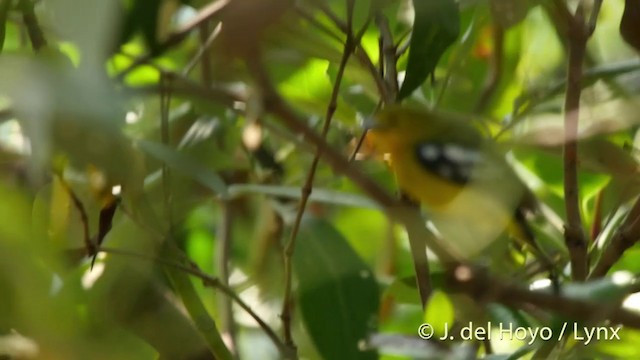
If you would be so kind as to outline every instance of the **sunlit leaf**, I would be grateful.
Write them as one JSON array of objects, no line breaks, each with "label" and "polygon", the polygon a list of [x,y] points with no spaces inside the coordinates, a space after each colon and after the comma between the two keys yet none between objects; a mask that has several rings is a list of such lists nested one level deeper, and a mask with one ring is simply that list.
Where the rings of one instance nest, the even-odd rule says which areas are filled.
[{"label": "sunlit leaf", "polygon": [[435,333],[441,335],[446,333],[448,328],[454,323],[454,310],[453,305],[447,295],[440,291],[435,291],[431,296],[425,310],[424,317],[424,321],[434,328]]}]

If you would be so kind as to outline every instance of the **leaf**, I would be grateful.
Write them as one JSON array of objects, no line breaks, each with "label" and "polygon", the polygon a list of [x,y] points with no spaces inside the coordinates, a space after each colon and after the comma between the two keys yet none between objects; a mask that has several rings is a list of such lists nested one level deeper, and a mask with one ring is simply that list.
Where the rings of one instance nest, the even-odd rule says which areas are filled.
[{"label": "leaf", "polygon": [[375,329],[372,325],[379,306],[379,294],[377,284],[370,269],[357,255],[342,236],[328,223],[316,217],[304,221],[297,239],[297,247],[293,259],[293,266],[298,282],[297,300],[302,314],[305,326],[317,349],[324,359],[376,359],[375,353],[370,351],[362,351],[359,346],[369,333]]},{"label": "leaf", "polygon": [[413,0],[415,12],[414,23],[409,52],[405,78],[397,98],[402,99],[408,96],[425,81],[434,70],[440,58],[445,51],[458,37],[460,29],[459,11],[454,0]]},{"label": "leaf", "polygon": [[582,283],[569,283],[564,285],[562,289],[563,295],[567,298],[588,302],[613,303],[620,301],[630,293],[630,290],[636,286],[635,280],[629,271],[619,272],[609,278],[604,278]]},{"label": "leaf", "polygon": [[189,177],[214,191],[218,196],[227,197],[227,187],[223,179],[217,173],[193,160],[193,159],[177,151],[162,144],[150,141],[141,140],[136,143],[144,152],[168,165],[170,167]]},{"label": "leaf", "polygon": [[[344,206],[378,209],[378,205],[370,199],[360,195],[351,193],[327,190],[329,189],[314,188],[309,198],[309,201]],[[229,186],[228,191],[230,198],[253,193],[293,199],[301,199],[301,193],[300,187],[254,184],[234,184]]]},{"label": "leaf", "polygon": [[[629,327],[625,327],[619,332],[620,340],[616,339],[615,341],[598,341],[593,348],[581,346],[576,347],[580,349],[585,349],[585,351],[591,351],[596,350],[603,355],[599,358],[622,359],[627,359],[638,358],[640,355],[640,347],[637,346],[640,341],[640,331]],[[586,354],[583,358],[587,357]]]},{"label": "leaf", "polygon": [[386,290],[386,293],[392,296],[397,303],[404,304],[421,305],[420,300],[419,293],[416,287],[415,282],[416,284],[415,277],[411,277],[399,278],[394,280],[389,286]]},{"label": "leaf", "polygon": [[454,309],[450,299],[443,291],[434,291],[428,302],[424,315],[425,322],[431,325],[435,331],[436,334],[445,334],[447,330],[446,329],[454,323]]},{"label": "leaf", "polygon": [[120,40],[120,45],[125,43],[139,30],[152,53],[154,53],[159,50],[159,46],[157,38],[158,16],[163,2],[155,0],[139,0],[134,1],[126,16]]},{"label": "leaf", "polygon": [[532,327],[533,325],[523,315],[519,310],[515,310],[500,304],[489,304],[486,306],[486,310],[493,324],[503,324],[503,326],[509,326],[510,323],[514,327]]}]

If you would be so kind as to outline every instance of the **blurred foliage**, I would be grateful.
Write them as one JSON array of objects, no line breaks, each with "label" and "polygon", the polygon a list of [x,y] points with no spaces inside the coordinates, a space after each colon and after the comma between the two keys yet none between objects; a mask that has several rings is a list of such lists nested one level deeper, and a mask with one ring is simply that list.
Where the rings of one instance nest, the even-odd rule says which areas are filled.
[{"label": "blurred foliage", "polygon": [[[516,358],[639,359],[638,330],[624,326],[619,340],[543,342],[530,339],[477,341],[458,339],[434,342],[418,338],[418,327],[426,321],[434,326],[436,336],[473,323],[500,326],[548,327],[556,333],[572,314],[491,302],[447,290],[443,265],[431,255],[434,294],[422,310],[405,231],[387,219],[384,209],[345,175],[334,171],[321,156],[300,228],[293,227],[316,148],[264,107],[259,81],[245,59],[260,56],[279,95],[305,120],[304,125],[320,133],[328,113],[333,115],[325,143],[346,158],[359,151],[351,165],[393,193],[396,185],[386,166],[356,147],[364,122],[380,105],[397,101],[454,112],[475,122],[505,147],[510,163],[535,194],[545,211],[529,220],[544,251],[560,258],[560,287],[565,297],[639,311],[636,279],[640,255],[637,244],[621,255],[606,277],[583,283],[571,283],[564,239],[563,114],[568,38],[558,9],[601,6],[585,59],[579,138],[579,189],[592,266],[598,261],[640,193],[638,143],[640,78],[638,1],[490,0],[118,0],[0,0],[0,297],[0,359],[280,359],[401,359]],[[526,288],[537,288],[547,275],[539,271],[528,277],[521,272],[497,274]],[[533,258],[526,250],[513,247],[509,260],[526,269]],[[484,265],[507,260],[497,258],[468,260]],[[115,215],[104,211],[119,198]],[[616,323],[587,323],[583,326],[612,326]],[[281,335],[290,324],[291,339]],[[349,46],[348,62],[340,65]],[[292,304],[282,303],[290,292]]]}]

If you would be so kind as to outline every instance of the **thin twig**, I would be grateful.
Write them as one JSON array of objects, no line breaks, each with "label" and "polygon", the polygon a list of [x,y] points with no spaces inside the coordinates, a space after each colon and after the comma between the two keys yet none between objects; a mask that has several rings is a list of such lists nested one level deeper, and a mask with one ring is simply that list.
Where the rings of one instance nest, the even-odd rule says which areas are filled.
[{"label": "thin twig", "polygon": [[277,116],[284,125],[292,132],[304,137],[304,140],[322,152],[323,158],[336,172],[348,175],[350,179],[360,186],[371,198],[385,208],[397,204],[397,200],[395,199],[379,185],[369,177],[357,169],[343,157],[341,153],[330,147],[322,137],[317,134],[309,127],[305,123],[280,96],[268,75],[262,63],[259,55],[246,58],[248,69],[261,88],[265,110]]},{"label": "thin twig", "polygon": [[[231,229],[233,224],[232,209],[228,200],[222,200],[220,204],[221,216],[217,234],[216,261],[220,282],[225,286],[229,286],[230,271],[229,266],[229,261],[231,252],[232,238],[232,233]],[[230,347],[235,358],[238,359],[238,350],[236,337],[237,333],[237,328],[233,313],[232,303],[230,298],[226,297],[220,303],[220,308],[223,320],[222,323],[222,330],[228,334],[231,341]]]},{"label": "thin twig", "polygon": [[[560,314],[565,318],[582,321],[590,323],[608,320],[613,324],[619,324],[636,328],[640,328],[640,315],[622,308],[618,302],[612,304],[587,301],[564,297],[551,292],[535,291],[524,288],[519,285],[489,275],[486,271],[464,265],[459,265],[448,270],[446,280],[447,285],[453,292],[462,292],[483,303],[496,302],[517,308],[522,308],[528,306],[533,306]],[[629,289],[630,293],[637,289]]]},{"label": "thin twig", "polygon": [[326,1],[320,0],[314,0],[313,3],[319,9],[345,34],[352,32],[352,31],[346,21],[343,21],[338,15],[333,12]]},{"label": "thin twig", "polygon": [[201,41],[201,45],[198,50],[198,51],[185,67],[182,72],[183,75],[188,75],[191,71],[199,62],[201,63],[202,79],[204,86],[209,86],[211,83],[211,69],[209,53],[209,49],[219,34],[221,29],[221,24],[218,24],[211,33],[207,35],[208,30],[208,26],[206,23],[201,25],[199,32]]},{"label": "thin twig", "polygon": [[313,26],[330,37],[332,39],[341,43],[344,42],[342,38],[325,25],[316,19],[313,15],[308,12],[306,7],[301,6],[300,4],[296,4],[295,9],[298,14]]},{"label": "thin twig", "polygon": [[[292,257],[294,252],[296,239],[307,203],[313,189],[313,184],[318,164],[322,154],[322,149],[317,147],[315,156],[309,169],[305,183],[301,190],[301,197],[299,206],[289,239],[284,248],[284,271],[285,281],[284,298],[281,315],[283,326],[284,340],[286,345],[295,353],[296,347],[292,337],[291,326],[291,317],[293,301],[292,290]],[[345,43],[335,82],[327,109],[321,134],[322,140],[326,139],[332,119],[337,108],[337,103],[340,87],[347,63],[355,48],[351,30],[351,21],[353,13],[354,0],[347,0],[348,25],[349,31]]]},{"label": "thin twig", "polygon": [[204,86],[209,86],[212,81],[212,67],[210,55],[210,47],[222,28],[221,23],[218,23],[215,27],[213,31],[210,31],[210,23],[206,21],[201,24],[198,34],[201,42],[199,50],[199,54],[201,58],[200,64],[201,74],[201,79]]},{"label": "thin twig", "polygon": [[[430,268],[426,251],[425,235],[435,240],[432,234],[424,233],[420,229],[425,227],[425,222],[421,215],[417,205],[413,211],[409,212],[404,216],[405,220],[404,224],[406,228],[416,276],[416,281],[422,305],[424,309],[432,292],[432,287],[430,275]],[[380,12],[376,16],[375,21],[380,33],[381,61],[383,64],[383,78],[389,92],[389,98],[382,100],[388,103],[395,102],[398,97],[399,90],[396,57],[396,48],[387,19]],[[409,202],[406,206],[413,207]]]},{"label": "thin twig", "polygon": [[34,11],[34,3],[29,0],[20,0],[18,4],[23,16],[23,21],[25,26],[34,51],[38,52],[43,48],[47,46],[47,42],[44,35]]},{"label": "thin twig", "polygon": [[[160,123],[161,141],[165,146],[170,146],[169,116],[171,96],[170,85],[171,82],[170,77],[161,74],[160,83]],[[171,234],[173,230],[172,202],[171,183],[171,175],[169,167],[166,163],[163,162],[162,167],[162,178],[163,198],[166,222],[169,224],[169,233]]]},{"label": "thin twig", "polygon": [[[364,68],[368,71],[375,83],[380,96],[387,102],[392,102],[394,98],[392,93],[382,76],[378,71],[375,65],[361,44],[360,39],[366,29],[365,25],[354,38],[355,45],[355,57]],[[318,1],[313,2],[336,26],[339,29],[346,35],[348,27],[346,22],[342,21],[324,2]],[[333,38],[336,39],[342,43],[343,41],[329,29],[318,21],[301,6],[296,7],[297,12],[306,19],[313,25]]]},{"label": "thin twig", "polygon": [[64,179],[62,173],[56,174],[60,183],[69,195],[72,201],[80,216],[82,226],[83,230],[83,240],[85,247],[85,252],[87,256],[91,256],[95,255],[97,251],[97,247],[91,238],[90,233],[88,216],[85,208],[82,202]]},{"label": "thin twig", "polygon": [[565,0],[553,0],[553,5],[554,15],[560,19],[559,23],[563,26],[561,30],[565,34],[571,26],[571,24],[574,20],[573,16],[568,8]]},{"label": "thin twig", "polygon": [[377,68],[362,46],[358,45],[355,51],[355,55],[361,64],[366,69],[373,79],[377,88],[378,92],[385,103],[389,103],[393,102],[395,98],[392,92],[389,88],[387,84],[384,80],[382,75],[379,73]]},{"label": "thin twig", "polygon": [[430,268],[426,251],[427,237],[435,241],[434,235],[423,230],[421,230],[426,228],[424,219],[421,214],[418,206],[412,206],[414,210],[408,212],[403,216],[405,220],[404,224],[406,228],[416,276],[416,280],[421,302],[423,308],[425,308],[430,297],[433,289],[430,276]]},{"label": "thin twig", "polygon": [[492,30],[493,36],[493,50],[490,56],[488,73],[479,99],[476,105],[475,110],[476,113],[481,113],[485,110],[498,87],[502,77],[504,69],[504,28],[496,23],[495,22]]},{"label": "thin twig", "polygon": [[570,18],[567,31],[569,51],[569,57],[567,75],[567,86],[565,100],[565,136],[563,156],[564,162],[564,182],[565,208],[567,220],[565,228],[565,241],[570,257],[572,276],[575,280],[582,281],[586,279],[588,268],[588,261],[587,244],[581,216],[577,166],[578,160],[578,149],[577,145],[580,103],[580,98],[582,87],[582,71],[586,50],[586,45],[589,34],[586,27],[582,6],[578,6],[575,15]]},{"label": "thin twig", "polygon": [[603,0],[594,0],[593,6],[591,12],[587,26],[588,26],[587,30],[590,37],[594,32],[596,27],[596,25],[597,20],[602,4]]},{"label": "thin twig", "polygon": [[397,98],[398,91],[399,87],[398,82],[398,76],[396,66],[396,49],[391,31],[386,17],[380,13],[378,13],[375,18],[375,22],[378,27],[380,33],[381,55],[381,63],[383,63],[384,79],[388,87],[390,93],[391,99],[385,99],[386,102],[391,102]]}]

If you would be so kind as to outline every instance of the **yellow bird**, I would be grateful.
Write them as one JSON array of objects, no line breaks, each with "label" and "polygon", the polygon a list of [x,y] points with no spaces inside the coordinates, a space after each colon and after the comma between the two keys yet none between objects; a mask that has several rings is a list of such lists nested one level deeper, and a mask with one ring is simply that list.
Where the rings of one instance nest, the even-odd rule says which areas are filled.
[{"label": "yellow bird", "polygon": [[420,203],[442,237],[464,257],[474,256],[488,248],[505,232],[537,249],[530,230],[525,223],[523,208],[524,200],[530,196],[525,186],[506,161],[504,155],[493,142],[483,136],[479,130],[466,120],[454,115],[419,109],[396,106],[390,106],[379,112],[368,126],[367,140],[380,155],[387,155],[388,163],[394,172],[400,189],[407,195]]}]

